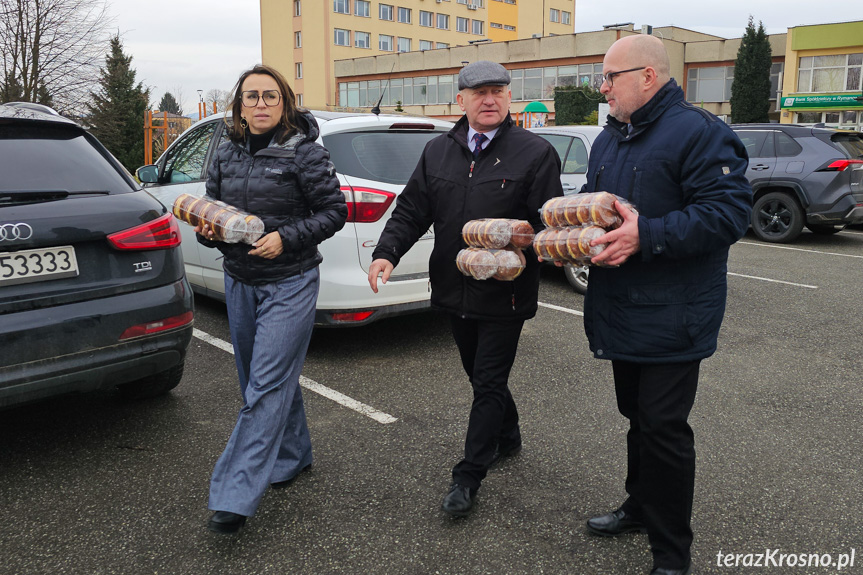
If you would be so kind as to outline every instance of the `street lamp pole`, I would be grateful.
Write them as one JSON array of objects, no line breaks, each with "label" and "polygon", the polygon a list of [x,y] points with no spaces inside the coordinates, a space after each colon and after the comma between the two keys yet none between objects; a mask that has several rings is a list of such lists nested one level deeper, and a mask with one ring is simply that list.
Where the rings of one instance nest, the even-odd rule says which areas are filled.
[{"label": "street lamp pole", "polygon": [[204,103],[203,95],[203,90],[199,89],[197,91],[199,95],[199,120],[206,116],[206,109]]}]

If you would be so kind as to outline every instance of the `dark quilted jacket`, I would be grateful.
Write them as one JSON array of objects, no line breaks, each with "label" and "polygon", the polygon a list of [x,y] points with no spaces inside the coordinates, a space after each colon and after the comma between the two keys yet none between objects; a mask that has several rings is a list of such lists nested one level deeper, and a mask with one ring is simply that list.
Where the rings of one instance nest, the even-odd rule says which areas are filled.
[{"label": "dark quilted jacket", "polygon": [[284,252],[272,261],[248,254],[252,247],[246,244],[231,244],[210,241],[198,234],[198,241],[205,245],[217,247],[224,254],[224,269],[232,278],[248,284],[266,284],[292,276],[317,266],[323,259],[316,246],[343,228],[347,217],[347,206],[327,150],[316,142],[320,130],[313,116],[307,113],[302,116],[304,124],[282,144],[278,144],[278,132],[268,146],[252,156],[247,143],[226,142],[220,145],[209,168],[206,186],[207,195],[260,217],[265,222],[265,234],[278,230],[283,242]]}]

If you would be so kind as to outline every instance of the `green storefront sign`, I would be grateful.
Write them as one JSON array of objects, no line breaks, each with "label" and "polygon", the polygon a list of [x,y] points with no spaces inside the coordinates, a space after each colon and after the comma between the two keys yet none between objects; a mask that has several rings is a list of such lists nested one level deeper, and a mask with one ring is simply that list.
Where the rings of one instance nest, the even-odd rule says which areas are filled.
[{"label": "green storefront sign", "polygon": [[862,96],[859,94],[844,94],[842,95],[797,96],[791,96],[782,98],[782,109],[789,109],[822,108],[835,108],[840,109],[859,108],[863,107],[863,100],[856,99]]}]

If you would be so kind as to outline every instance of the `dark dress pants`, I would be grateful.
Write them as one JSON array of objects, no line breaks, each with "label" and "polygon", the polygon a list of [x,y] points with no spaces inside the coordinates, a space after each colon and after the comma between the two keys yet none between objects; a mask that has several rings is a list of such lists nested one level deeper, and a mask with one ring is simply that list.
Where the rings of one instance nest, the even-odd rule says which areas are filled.
[{"label": "dark dress pants", "polygon": [[679,569],[689,564],[692,539],[691,520],[695,472],[695,453],[693,432],[687,421],[695,399],[700,361],[670,364],[641,364],[619,361],[612,362],[619,411],[631,422],[627,437],[628,464],[626,486],[629,497],[622,507],[624,511],[645,523],[656,567]]},{"label": "dark dress pants", "polygon": [[508,379],[516,354],[519,339],[523,325],[523,320],[494,321],[466,319],[451,315],[452,332],[459,350],[463,366],[469,378],[473,391],[473,399],[465,444],[464,459],[453,468],[453,481],[467,487],[477,489],[486,475],[498,443],[504,450],[521,444],[517,410],[508,386]]}]

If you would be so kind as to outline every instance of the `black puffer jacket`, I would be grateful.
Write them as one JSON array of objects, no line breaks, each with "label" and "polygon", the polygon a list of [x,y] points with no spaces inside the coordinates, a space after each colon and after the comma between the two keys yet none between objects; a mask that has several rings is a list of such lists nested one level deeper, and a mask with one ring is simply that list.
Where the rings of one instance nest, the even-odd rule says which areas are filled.
[{"label": "black puffer jacket", "polygon": [[545,201],[562,193],[560,178],[560,161],[554,148],[544,139],[515,125],[509,116],[475,162],[467,143],[468,122],[465,115],[448,134],[436,138],[428,143],[414,172],[401,195],[373,254],[374,259],[383,258],[397,265],[400,259],[429,227],[434,223],[435,241],[429,265],[432,292],[431,305],[462,316],[477,319],[528,319],[536,314],[539,282],[539,264],[532,250],[526,251],[527,269],[515,281],[477,280],[460,274],[455,262],[458,251],[466,246],[461,235],[462,226],[469,220],[483,218],[509,218],[529,221],[537,231],[543,228],[539,211]]},{"label": "black puffer jacket", "polygon": [[316,246],[343,228],[347,217],[347,206],[327,150],[315,142],[319,134],[317,122],[311,114],[305,112],[302,116],[303,125],[282,144],[278,144],[279,132],[275,135],[269,146],[251,156],[247,142],[242,145],[230,141],[221,144],[208,171],[206,190],[209,197],[220,200],[259,217],[264,221],[266,234],[277,230],[282,238],[284,253],[271,260],[247,254],[253,248],[246,244],[230,244],[208,240],[198,235],[199,243],[217,247],[224,255],[224,270],[234,279],[249,284],[266,284],[299,274],[318,265],[323,259]]}]

